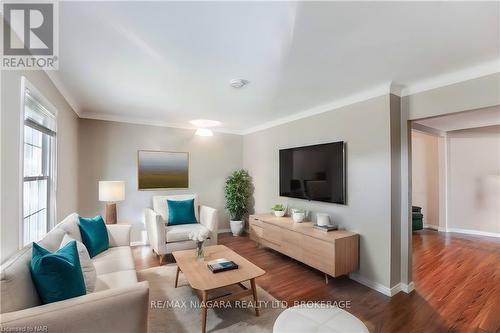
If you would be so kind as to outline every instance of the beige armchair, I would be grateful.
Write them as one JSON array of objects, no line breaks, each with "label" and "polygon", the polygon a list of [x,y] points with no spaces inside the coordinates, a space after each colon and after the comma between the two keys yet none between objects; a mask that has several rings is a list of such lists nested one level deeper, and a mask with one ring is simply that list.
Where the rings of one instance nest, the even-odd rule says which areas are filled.
[{"label": "beige armchair", "polygon": [[[198,194],[185,194],[183,195],[159,196],[153,196],[153,209],[147,207],[144,212],[146,226],[149,242],[154,253],[158,255],[161,264],[165,255],[179,250],[194,249],[196,245],[193,241],[189,239],[189,234],[193,231],[201,229],[208,229],[209,233],[209,237],[205,243],[207,245],[213,245],[217,244],[218,227],[218,210],[205,206],[200,206],[198,202]],[[196,220],[200,223],[194,224],[186,224],[182,225],[168,226],[168,209],[167,200],[186,200],[194,198]]]}]

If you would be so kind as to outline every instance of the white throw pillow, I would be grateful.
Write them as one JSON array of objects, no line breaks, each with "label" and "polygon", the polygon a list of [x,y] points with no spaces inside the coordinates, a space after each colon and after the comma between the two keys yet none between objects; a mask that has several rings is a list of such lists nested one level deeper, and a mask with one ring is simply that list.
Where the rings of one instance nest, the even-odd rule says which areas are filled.
[{"label": "white throw pillow", "polygon": [[[95,289],[97,277],[96,271],[92,261],[91,260],[88,251],[85,246],[82,242],[76,240],[78,253],[81,267],[86,288],[87,293],[92,293]],[[66,244],[74,239],[69,236],[65,234],[61,243],[60,248],[66,245]]]}]

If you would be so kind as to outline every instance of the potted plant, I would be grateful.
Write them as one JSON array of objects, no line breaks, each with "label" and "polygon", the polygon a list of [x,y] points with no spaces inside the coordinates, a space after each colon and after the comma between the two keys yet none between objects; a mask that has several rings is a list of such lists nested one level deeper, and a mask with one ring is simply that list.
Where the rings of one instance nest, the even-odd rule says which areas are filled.
[{"label": "potted plant", "polygon": [[271,209],[276,217],[283,217],[285,214],[286,209],[285,208],[282,204],[275,204]]},{"label": "potted plant", "polygon": [[252,179],[246,170],[242,169],[233,172],[226,180],[224,190],[226,203],[225,207],[230,215],[230,227],[234,236],[239,236],[243,229],[243,220],[248,211],[249,201],[252,189]]}]

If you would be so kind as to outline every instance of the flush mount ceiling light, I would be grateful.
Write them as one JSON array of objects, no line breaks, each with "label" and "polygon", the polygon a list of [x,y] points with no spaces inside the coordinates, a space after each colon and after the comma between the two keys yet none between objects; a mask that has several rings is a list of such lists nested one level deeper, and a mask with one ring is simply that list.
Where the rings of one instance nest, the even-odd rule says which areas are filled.
[{"label": "flush mount ceiling light", "polygon": [[188,122],[195,126],[201,128],[207,128],[220,126],[221,124],[219,121],[203,119],[195,119],[197,120],[192,120]]},{"label": "flush mount ceiling light", "polygon": [[205,128],[198,128],[195,133],[195,135],[199,136],[210,137],[208,136],[213,136],[213,131],[209,129]]},{"label": "flush mount ceiling light", "polygon": [[249,83],[249,81],[244,79],[233,79],[229,81],[231,87],[236,88],[241,88],[245,86]]}]

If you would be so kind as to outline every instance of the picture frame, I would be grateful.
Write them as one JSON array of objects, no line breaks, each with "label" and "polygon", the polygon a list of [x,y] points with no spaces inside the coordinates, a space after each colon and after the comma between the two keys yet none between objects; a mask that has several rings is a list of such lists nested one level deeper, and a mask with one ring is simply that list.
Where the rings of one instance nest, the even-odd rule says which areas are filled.
[{"label": "picture frame", "polygon": [[152,150],[138,150],[137,155],[137,182],[139,191],[157,190],[178,189],[189,189],[189,152],[160,151]]}]

